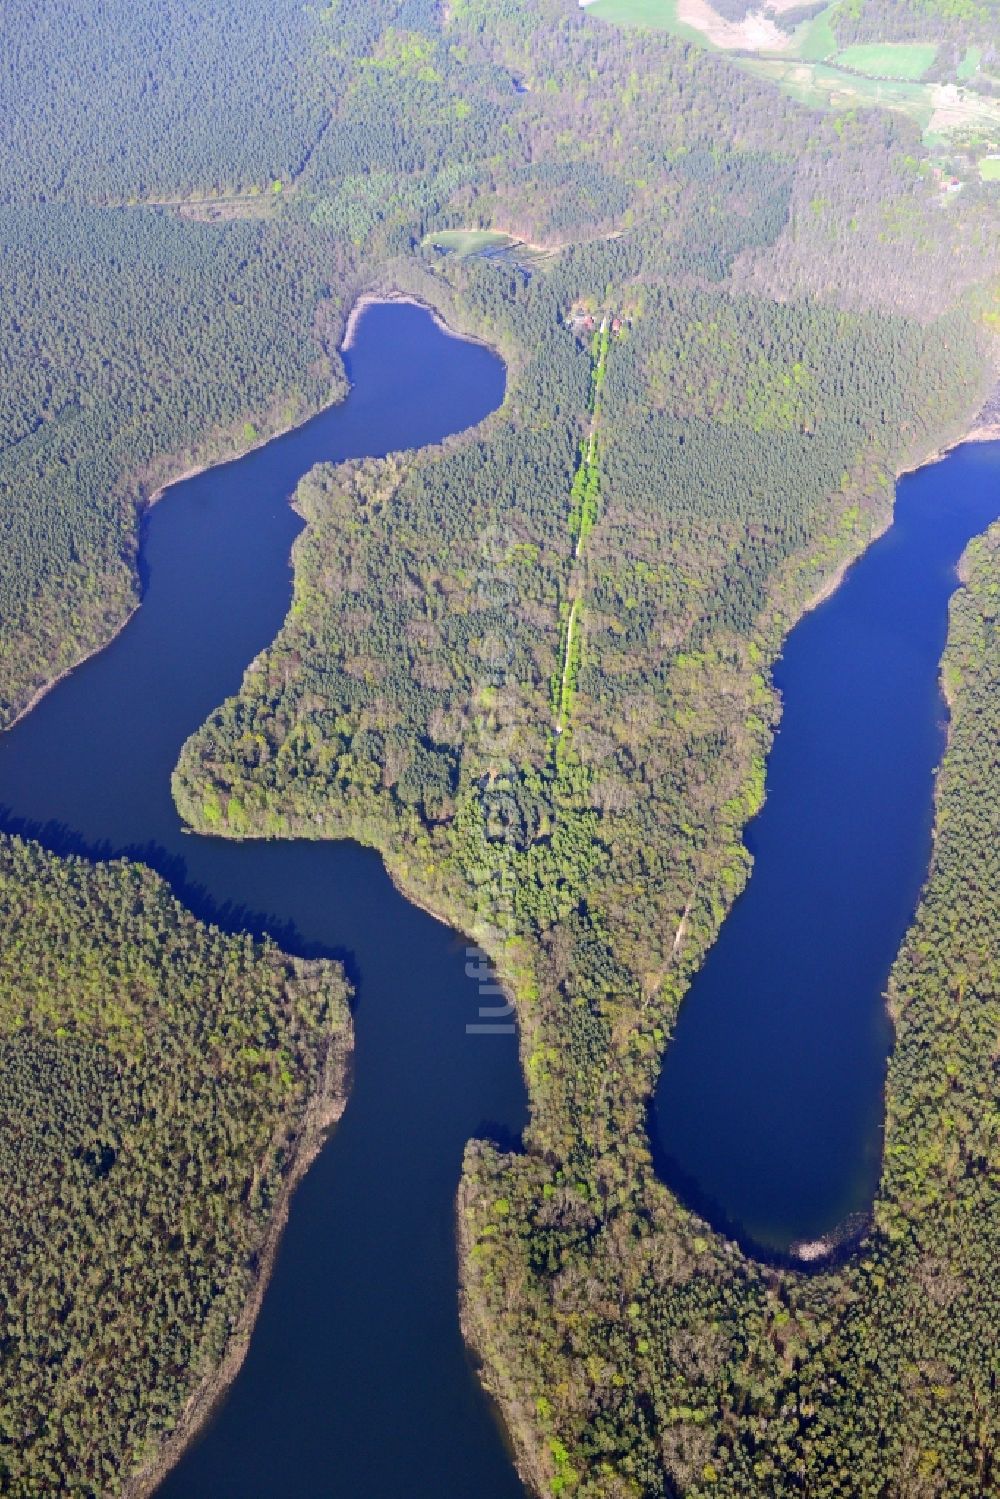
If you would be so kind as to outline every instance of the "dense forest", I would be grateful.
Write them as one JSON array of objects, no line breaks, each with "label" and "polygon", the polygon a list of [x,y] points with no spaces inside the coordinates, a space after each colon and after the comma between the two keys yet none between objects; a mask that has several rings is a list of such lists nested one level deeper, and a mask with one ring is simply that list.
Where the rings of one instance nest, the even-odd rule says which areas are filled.
[{"label": "dense forest", "polygon": [[[829,117],[669,35],[605,26],[562,0],[339,0],[325,8],[213,0],[168,23],[160,6],[61,4],[4,15],[6,81],[18,105],[1,128],[4,372],[0,402],[0,726],[56,673],[108,639],[137,599],[137,516],[159,484],[189,466],[240,450],[345,390],[337,350],[347,305],[361,288],[412,293],[504,351],[510,375],[506,404],[476,432],[431,452],[314,471],[299,488],[294,605],[281,635],[183,752],[173,789],[189,824],[211,834],[358,838],[378,848],[403,888],[480,942],[516,997],[532,1115],[522,1155],[471,1145],[461,1196],[465,1324],[538,1490],[611,1496],[995,1494],[996,1378],[992,1349],[996,1147],[985,1098],[991,1066],[991,824],[970,809],[990,804],[996,539],[974,550],[947,660],[956,711],[933,882],[893,982],[898,1041],[890,1083],[890,1148],[871,1245],[857,1262],[808,1278],[754,1264],[682,1209],[652,1175],[644,1114],[678,1002],[748,871],[741,829],[758,804],[777,710],[769,670],[791,621],[889,518],[894,472],[962,430],[988,384],[1000,325],[998,195],[977,177],[946,201],[915,125],[873,109]],[[59,862],[12,841],[2,846],[4,1032],[9,1246],[0,1413],[0,1493],[106,1492],[117,1454],[154,1451],[236,1326],[321,1078],[335,1093],[348,1033],[341,976],[200,928],[141,870]],[[526,262],[446,255],[424,245],[429,232],[495,227],[526,243]]]},{"label": "dense forest", "polygon": [[217,1],[166,11],[153,0],[93,5],[84,0],[53,0],[43,7],[15,7],[4,13],[0,69],[6,106],[0,126],[1,196],[5,203],[111,203],[258,187],[295,176],[320,130],[335,73],[313,67],[315,26],[308,9],[292,0],[234,5]]},{"label": "dense forest", "polygon": [[0,1365],[0,1493],[21,1496],[98,1495],[118,1492],[131,1469],[156,1460],[159,1445],[201,1395],[244,1320],[291,1179],[305,1167],[319,1131],[340,1113],[351,1032],[343,973],[337,965],[292,961],[270,946],[203,927],[183,909],[157,877],[136,866],[57,859],[7,836],[0,840]]},{"label": "dense forest", "polygon": [[965,47],[978,41],[992,47],[996,45],[1000,23],[1000,6],[996,0],[846,0],[833,11],[832,22],[839,40],[887,42],[929,38],[943,38]]}]

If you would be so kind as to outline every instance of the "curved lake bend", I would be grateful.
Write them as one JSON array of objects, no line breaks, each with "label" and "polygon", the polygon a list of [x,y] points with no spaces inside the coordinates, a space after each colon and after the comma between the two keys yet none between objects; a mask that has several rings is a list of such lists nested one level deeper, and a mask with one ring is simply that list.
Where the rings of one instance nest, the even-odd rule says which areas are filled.
[{"label": "curved lake bend", "polygon": [[1000,444],[968,445],[899,482],[894,525],[851,570],[837,593],[793,629],[774,674],[785,708],[767,769],[767,803],[746,834],[755,861],[752,877],[685,998],[667,1053],[651,1119],[659,1167],[669,1184],[713,1222],[764,1248],[783,1251],[796,1241],[819,1239],[871,1205],[880,1169],[885,1065],[892,1033],[882,1000],[889,972],[913,913],[930,859],[934,773],[943,749],[946,712],[937,680],[957,562],[968,542],[1000,515]]},{"label": "curved lake bend", "polygon": [[278,632],[290,602],[289,548],[301,525],[286,502],[299,478],[315,463],[423,445],[479,422],[504,396],[504,366],[490,350],[447,336],[421,308],[393,303],[366,310],[346,362],[353,386],[348,401],[243,459],[176,485],[148,517],[143,538],[144,605],[110,647],[56,687],[0,744],[0,799],[5,827],[31,830],[53,849],[138,856],[165,874],[191,910],[228,928],[269,932],[294,953],[343,956],[357,988],[355,1078],[344,1118],[298,1191],[246,1363],[214,1420],[159,1491],[186,1499],[380,1499],[397,1494],[518,1499],[522,1494],[496,1424],[468,1364],[458,1327],[454,1203],[464,1143],[478,1133],[518,1134],[524,1122],[524,1097],[514,1036],[467,1036],[466,1024],[478,1018],[478,988],[465,974],[466,952],[458,937],[398,896],[376,855],[349,844],[229,843],[184,835],[171,799],[170,776],[183,742],[239,683],[246,665]]}]

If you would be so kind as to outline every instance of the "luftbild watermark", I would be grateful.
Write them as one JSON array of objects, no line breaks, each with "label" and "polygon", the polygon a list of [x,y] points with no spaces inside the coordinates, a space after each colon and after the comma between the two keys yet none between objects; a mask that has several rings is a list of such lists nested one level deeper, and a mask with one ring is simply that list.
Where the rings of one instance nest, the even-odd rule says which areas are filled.
[{"label": "luftbild watermark", "polygon": [[468,946],[466,950],[465,972],[467,977],[477,981],[479,986],[479,1021],[467,1023],[466,1033],[470,1035],[511,1034],[515,1032],[514,1005],[499,982],[486,952],[478,946]]}]

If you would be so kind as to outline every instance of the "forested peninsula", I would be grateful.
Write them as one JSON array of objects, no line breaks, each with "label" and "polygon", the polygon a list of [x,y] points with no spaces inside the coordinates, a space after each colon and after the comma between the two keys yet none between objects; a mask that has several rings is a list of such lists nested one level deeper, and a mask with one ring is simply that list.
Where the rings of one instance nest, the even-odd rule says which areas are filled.
[{"label": "forested peninsula", "polygon": [[0,1264],[0,1492],[21,1495],[146,1493],[169,1452],[176,1454],[239,1364],[294,1183],[343,1107],[351,1036],[346,982],[338,965],[290,960],[273,947],[204,927],[181,906],[161,880],[139,866],[56,858],[19,839],[0,838],[0,1042],[2,1257]]},{"label": "forested peninsula", "polygon": [[[645,1113],[682,996],[750,871],[742,832],[764,796],[766,757],[780,713],[770,671],[791,625],[890,520],[895,475],[966,433],[995,383],[1000,331],[1000,196],[985,164],[1000,144],[967,118],[936,134],[904,109],[824,106],[667,28],[620,27],[564,0],[342,0],[326,7],[226,5],[171,30],[154,4],[112,5],[120,36],[112,64],[86,5],[60,0],[49,37],[29,10],[14,16],[6,76],[16,105],[1,140],[0,236],[11,294],[1,304],[0,721],[8,725],[58,673],[107,641],[140,598],[136,539],[143,506],[170,475],[245,449],[345,391],[339,344],[359,293],[412,295],[503,353],[510,377],[504,406],[475,431],[432,450],[316,470],[299,486],[294,602],[282,632],[182,752],[173,795],[192,829],[219,837],[354,838],[379,850],[399,888],[479,943],[515,1000],[532,1117],[519,1152],[470,1141],[459,1193],[463,1326],[510,1431],[522,1476],[537,1493],[641,1499],[667,1495],[992,1496],[998,1489],[996,992],[994,858],[997,535],[971,547],[944,666],[953,715],[930,882],[893,976],[885,1165],[871,1227],[856,1256],[818,1270],[763,1265],[676,1201],[652,1170]],[[61,860],[12,838],[3,845],[8,1126],[0,1492],[137,1492],[252,1313],[259,1264],[316,1125],[337,1110],[350,1034],[344,974],[202,927],[140,866]],[[945,9],[929,2],[893,9],[892,40],[976,49],[974,93],[990,98],[996,3]],[[884,36],[885,5],[835,7],[838,47]],[[48,79],[89,96],[68,129]]]}]

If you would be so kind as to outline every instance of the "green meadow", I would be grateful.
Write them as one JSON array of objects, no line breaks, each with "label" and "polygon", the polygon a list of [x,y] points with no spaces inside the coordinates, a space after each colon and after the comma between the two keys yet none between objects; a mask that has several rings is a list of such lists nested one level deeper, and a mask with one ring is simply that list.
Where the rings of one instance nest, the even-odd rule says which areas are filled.
[{"label": "green meadow", "polygon": [[975,76],[981,66],[982,56],[982,48],[974,45],[969,47],[962,61],[956,71],[959,80],[965,82]]},{"label": "green meadow", "polygon": [[488,250],[505,248],[515,243],[511,236],[503,232],[479,229],[438,230],[427,235],[424,241],[425,246],[434,246],[460,257],[464,257],[481,253]]},{"label": "green meadow", "polygon": [[916,81],[923,77],[934,62],[938,49],[935,43],[901,43],[860,44],[847,47],[837,54],[835,61],[838,65],[873,77],[909,81]]},{"label": "green meadow", "polygon": [[609,23],[627,27],[643,27],[656,30],[665,30],[704,47],[711,48],[713,43],[700,31],[678,19],[676,0],[595,0],[587,8],[587,14]]},{"label": "green meadow", "polygon": [[837,41],[832,28],[831,19],[835,7],[830,5],[798,29],[795,34],[795,54],[806,62],[817,62],[827,60],[837,49]]}]

